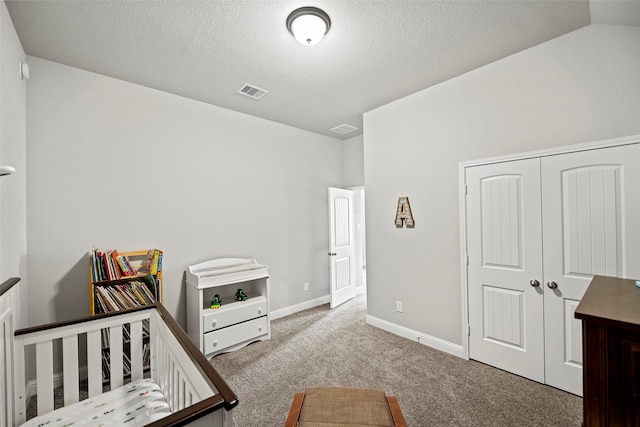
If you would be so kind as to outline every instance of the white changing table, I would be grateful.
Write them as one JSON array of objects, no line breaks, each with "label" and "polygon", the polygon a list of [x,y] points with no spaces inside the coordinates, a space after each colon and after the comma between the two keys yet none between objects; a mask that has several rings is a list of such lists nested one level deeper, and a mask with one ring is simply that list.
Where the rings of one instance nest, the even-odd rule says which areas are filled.
[{"label": "white changing table", "polygon": [[[187,267],[186,274],[187,320],[187,333],[206,357],[211,358],[221,353],[236,350],[256,341],[270,339],[270,323],[268,303],[268,270],[266,266],[257,263],[255,259],[231,258],[224,258],[207,261]],[[239,287],[248,295],[247,301],[234,301],[234,295]],[[216,309],[209,308],[215,293],[221,296],[221,307]]]}]

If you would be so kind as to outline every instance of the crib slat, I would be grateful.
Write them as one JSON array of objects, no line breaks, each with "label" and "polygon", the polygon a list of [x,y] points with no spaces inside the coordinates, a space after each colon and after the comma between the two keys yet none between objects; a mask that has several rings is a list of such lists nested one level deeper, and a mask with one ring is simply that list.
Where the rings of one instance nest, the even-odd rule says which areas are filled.
[{"label": "crib slat", "polygon": [[170,366],[171,398],[170,402],[172,411],[176,411],[177,407],[177,396],[178,392],[177,385],[178,380],[177,375],[177,369],[172,358],[169,365]]},{"label": "crib slat", "polygon": [[158,368],[157,366],[157,376],[163,390],[167,390],[168,377],[167,376],[168,369],[166,365],[166,360],[164,348],[163,344],[159,339],[156,344],[157,354],[156,352]]},{"label": "crib slat", "polygon": [[[7,340],[7,334],[5,331],[5,327],[4,323],[0,322],[0,334],[2,339],[0,341],[0,379],[3,384],[9,380],[5,376],[6,369],[10,369],[9,361],[4,359],[7,352],[5,348],[5,343],[9,343],[14,337],[9,336]],[[4,409],[0,413],[0,427],[6,427],[9,425],[8,420],[8,414],[6,414],[5,403],[11,402],[6,395],[5,386],[3,385],[0,388],[0,409]]]},{"label": "crib slat", "polygon": [[119,325],[110,327],[110,360],[111,364],[110,369],[110,380],[111,390],[112,390],[123,385],[123,333],[121,324]]},{"label": "crib slat", "polygon": [[164,347],[159,341],[158,345],[159,351],[160,349],[159,357],[161,361],[159,364],[159,370],[162,380],[163,385],[163,389],[167,395],[167,400],[170,406],[170,387],[169,372],[170,368],[167,364],[167,358]]},{"label": "crib slat", "polygon": [[142,321],[138,321],[130,323],[130,333],[131,339],[130,343],[131,353],[131,379],[132,381],[143,378],[143,344]]},{"label": "crib slat", "polygon": [[78,352],[78,340],[77,335],[63,337],[63,373],[64,395],[64,405],[66,406],[79,401],[79,375]]},{"label": "crib slat", "polygon": [[173,378],[172,361],[170,360],[168,352],[163,351],[163,357],[165,361],[164,366],[166,381],[165,390],[167,394],[167,399],[170,406],[173,412],[174,407],[173,404]]},{"label": "crib slat", "polygon": [[148,343],[150,351],[150,377],[154,380],[159,383],[159,377],[157,374],[157,366],[158,361],[157,356],[157,348],[156,344],[158,340],[157,339],[157,317],[155,311],[149,318],[149,341]]},{"label": "crib slat", "polygon": [[15,394],[14,411],[15,423],[10,425],[19,425],[25,422],[26,418],[26,386],[24,378],[25,378],[25,352],[23,338],[18,336],[14,341],[14,378]]},{"label": "crib slat", "polygon": [[2,380],[0,383],[0,397],[2,400],[0,407],[4,410],[0,412],[0,427],[7,427],[13,424],[13,408],[11,403],[13,402],[13,382],[10,381],[11,375],[9,371],[13,366],[13,350],[12,346],[13,340],[12,313],[4,314],[0,317],[0,332],[2,339],[0,342],[0,377]]},{"label": "crib slat", "polygon": [[184,401],[184,381],[181,377],[180,380],[178,384],[178,409],[182,410],[185,406]]},{"label": "crib slat", "polygon": [[87,332],[87,360],[88,382],[88,391],[89,397],[93,397],[102,393],[102,351],[101,330],[95,330]]},{"label": "crib slat", "polygon": [[52,341],[44,341],[36,344],[36,369],[38,381],[37,382],[37,411],[38,415],[52,411],[54,409],[53,386],[53,345]]},{"label": "crib slat", "polygon": [[177,368],[175,371],[175,384],[174,388],[175,392],[175,400],[176,410],[180,410],[184,408],[182,400],[182,382],[180,376],[180,372]]},{"label": "crib slat", "polygon": [[185,408],[188,406],[186,390],[187,388],[186,377],[182,377],[184,378],[181,378],[180,390],[181,408]]}]

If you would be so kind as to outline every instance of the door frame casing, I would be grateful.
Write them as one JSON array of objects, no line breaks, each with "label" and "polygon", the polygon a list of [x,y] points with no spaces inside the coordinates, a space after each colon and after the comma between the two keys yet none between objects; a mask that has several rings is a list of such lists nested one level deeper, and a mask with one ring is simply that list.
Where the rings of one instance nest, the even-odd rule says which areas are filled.
[{"label": "door frame casing", "polygon": [[[354,238],[356,262],[355,269],[356,275],[355,288],[354,290],[356,295],[366,292],[366,226],[365,222],[366,218],[366,211],[365,202],[366,198],[365,191],[365,186],[356,186],[346,188],[354,192],[354,209],[353,216]],[[361,198],[360,215],[356,214],[356,201]],[[360,229],[358,229],[358,221],[360,221]]]},{"label": "door frame casing", "polygon": [[466,169],[470,167],[534,158],[538,158],[575,152],[593,150],[640,143],[640,134],[631,136],[565,146],[495,157],[459,162],[458,167],[459,176],[460,252],[462,323],[462,354],[465,359],[469,360],[469,342],[470,328],[469,321],[468,278],[467,270],[468,262],[467,231],[466,216],[467,212],[466,193],[467,184],[466,179]]}]

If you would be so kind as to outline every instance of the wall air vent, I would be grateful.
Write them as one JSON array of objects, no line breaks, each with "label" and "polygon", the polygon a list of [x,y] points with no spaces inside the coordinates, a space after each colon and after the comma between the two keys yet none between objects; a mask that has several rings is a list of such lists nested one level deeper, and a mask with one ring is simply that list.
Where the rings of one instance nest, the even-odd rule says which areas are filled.
[{"label": "wall air vent", "polygon": [[239,94],[249,97],[253,99],[258,100],[268,93],[268,91],[246,83],[236,92]]},{"label": "wall air vent", "polygon": [[330,129],[330,131],[341,134],[343,135],[356,130],[359,128],[347,124],[343,124]]}]

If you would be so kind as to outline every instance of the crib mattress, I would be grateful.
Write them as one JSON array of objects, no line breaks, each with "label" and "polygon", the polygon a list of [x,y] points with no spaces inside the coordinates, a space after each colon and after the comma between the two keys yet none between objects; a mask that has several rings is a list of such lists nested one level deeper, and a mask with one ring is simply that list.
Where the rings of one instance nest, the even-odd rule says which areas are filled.
[{"label": "crib mattress", "polygon": [[33,427],[46,426],[81,426],[86,425],[97,426],[143,426],[162,418],[171,413],[167,400],[157,383],[150,379],[140,379],[127,384],[119,388],[53,411],[28,420],[23,426]]}]

